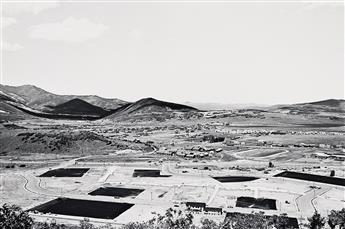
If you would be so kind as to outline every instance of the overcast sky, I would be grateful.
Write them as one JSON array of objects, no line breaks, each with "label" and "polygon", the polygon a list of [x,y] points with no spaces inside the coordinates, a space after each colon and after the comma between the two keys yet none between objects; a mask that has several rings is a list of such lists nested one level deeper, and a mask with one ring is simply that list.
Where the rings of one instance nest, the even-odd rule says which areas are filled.
[{"label": "overcast sky", "polygon": [[58,94],[96,94],[100,96],[134,101],[144,97],[154,97],[159,99],[180,102],[254,103],[265,104],[290,103],[312,101],[331,98],[344,98],[344,7],[341,3],[257,2],[233,3],[217,2],[144,2],[140,3],[106,2],[101,3],[69,2],[65,1],[46,3],[17,3],[3,2],[2,19],[2,83],[10,85],[32,84]]}]

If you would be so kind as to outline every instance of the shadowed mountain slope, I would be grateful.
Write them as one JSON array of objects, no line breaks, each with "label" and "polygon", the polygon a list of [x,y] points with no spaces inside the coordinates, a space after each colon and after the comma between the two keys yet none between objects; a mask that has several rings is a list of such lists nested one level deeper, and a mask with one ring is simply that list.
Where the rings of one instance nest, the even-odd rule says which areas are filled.
[{"label": "shadowed mountain slope", "polygon": [[20,119],[25,119],[36,118],[27,113],[20,109],[17,108],[26,106],[24,105],[19,101],[11,96],[1,91],[0,92],[0,122],[17,120]]},{"label": "shadowed mountain slope", "polygon": [[180,104],[167,102],[154,99],[155,98],[145,98],[133,103],[124,110],[124,111],[129,114],[135,112],[139,112],[145,108],[149,108],[153,111],[159,112],[166,111],[177,111],[186,112],[191,111],[195,111],[198,109],[189,106]]},{"label": "shadowed mountain slope", "polygon": [[173,103],[162,101],[152,98],[145,98],[129,105],[123,106],[125,107],[120,108],[111,115],[105,118],[110,119],[126,118],[151,119],[149,118],[157,119],[171,117],[173,112],[180,112],[184,113],[191,112],[195,112],[199,111],[196,108],[181,104]]},{"label": "shadowed mountain slope", "polygon": [[98,106],[95,106],[83,100],[76,98],[64,103],[60,104],[56,106],[49,106],[50,110],[49,113],[59,114],[80,115],[84,115],[97,116],[101,117],[107,114],[109,112]]},{"label": "shadowed mountain slope", "polygon": [[110,113],[111,111],[106,110],[97,106],[92,105],[80,99],[73,99],[64,103],[60,104],[56,106],[49,106],[43,111],[37,110],[39,109],[34,109],[27,105],[22,98],[18,97],[14,94],[7,94],[1,91],[0,92],[0,121],[6,121],[22,119],[29,119],[37,117],[43,118],[56,119],[86,120],[93,120],[101,118]]}]

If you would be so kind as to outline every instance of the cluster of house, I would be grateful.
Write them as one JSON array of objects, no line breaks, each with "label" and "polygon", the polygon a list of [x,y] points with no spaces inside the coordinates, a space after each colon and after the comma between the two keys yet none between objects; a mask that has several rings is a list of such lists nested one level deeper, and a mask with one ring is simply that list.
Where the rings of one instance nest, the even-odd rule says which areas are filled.
[{"label": "cluster of house", "polygon": [[100,133],[109,133],[107,132],[116,133],[126,133],[131,134],[135,133],[137,137],[143,136],[147,136],[151,133],[158,131],[170,130],[179,132],[180,131],[185,131],[186,133],[191,132],[193,132],[197,130],[208,130],[210,129],[206,126],[208,125],[194,124],[196,125],[185,126],[181,125],[161,126],[147,127],[149,126],[137,127],[122,127],[112,128],[104,130],[100,130],[94,129],[96,131]]},{"label": "cluster of house", "polygon": [[190,147],[186,147],[186,150],[194,151],[203,152],[217,152],[217,153],[222,151],[224,149],[220,148],[207,147],[203,146],[194,146]]},{"label": "cluster of house", "polygon": [[258,110],[256,111],[244,109],[240,110],[224,111],[218,112],[214,112],[216,111],[210,112],[208,112],[203,116],[207,119],[224,118],[232,117],[236,117],[255,118],[259,118],[263,119],[266,117],[261,113],[263,112]]},{"label": "cluster of house", "polygon": [[214,207],[210,207],[206,206],[206,203],[200,202],[185,202],[186,207],[192,211],[196,213],[203,213],[208,214],[219,215],[223,214],[223,212],[222,208]]},{"label": "cluster of house", "polygon": [[345,135],[344,133],[339,132],[335,132],[315,131],[305,131],[285,130],[279,130],[259,129],[261,130],[255,129],[228,129],[222,128],[215,131],[230,134],[249,135],[256,137],[271,135],[288,135],[286,134],[293,135],[332,135],[330,136],[339,135]]},{"label": "cluster of house", "polygon": [[338,149],[342,151],[343,152],[345,152],[345,145],[339,144],[327,144],[319,143],[321,144],[309,143],[293,143],[295,144],[289,143],[291,144],[283,143],[274,143],[276,142],[261,139],[257,140],[252,140],[240,141],[239,138],[241,137],[233,136],[231,137],[227,137],[223,144],[225,144],[229,146],[242,146],[246,145],[255,146],[253,145],[260,146],[265,146],[280,147],[299,148],[297,147],[310,148],[315,148],[334,149]]},{"label": "cluster of house", "polygon": [[283,147],[288,147],[292,148],[295,147],[314,148],[334,149],[344,149],[345,147],[344,145],[340,145],[340,144],[337,145],[325,144],[303,143],[288,144],[280,143],[274,143],[273,141],[259,140],[257,142],[258,147],[259,146],[264,146]]},{"label": "cluster of house", "polygon": [[321,152],[317,152],[312,154],[311,155],[312,158],[325,159],[331,159],[341,161],[345,161],[345,154],[330,154]]},{"label": "cluster of house", "polygon": [[246,145],[246,142],[244,141],[234,140],[230,139],[226,139],[226,141],[224,143],[228,146],[242,146]]},{"label": "cluster of house", "polygon": [[223,143],[228,146],[235,146],[244,145],[247,143],[243,141],[239,141],[240,137],[240,136],[232,134],[230,135],[228,135]]},{"label": "cluster of house", "polygon": [[189,158],[203,158],[215,154],[213,153],[218,153],[222,151],[224,149],[220,148],[213,148],[201,146],[194,146],[190,147],[186,147],[185,150],[181,151],[180,151],[176,149],[169,150],[169,154],[172,156],[186,157]]},{"label": "cluster of house", "polygon": [[220,136],[210,135],[206,135],[205,137],[204,135],[202,140],[205,141],[212,143],[220,142],[224,142],[225,138],[226,137]]}]

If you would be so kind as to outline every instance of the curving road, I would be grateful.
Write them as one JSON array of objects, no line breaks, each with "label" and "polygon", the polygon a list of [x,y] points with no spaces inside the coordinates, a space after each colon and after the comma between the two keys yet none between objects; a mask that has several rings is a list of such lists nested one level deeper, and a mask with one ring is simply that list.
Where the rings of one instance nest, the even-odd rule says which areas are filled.
[{"label": "curving road", "polygon": [[320,196],[331,189],[331,187],[320,187],[320,189],[311,188],[311,189],[307,191],[302,195],[298,197],[297,197],[295,201],[299,211],[305,213],[309,215],[311,215],[317,210],[313,202],[313,200]]}]

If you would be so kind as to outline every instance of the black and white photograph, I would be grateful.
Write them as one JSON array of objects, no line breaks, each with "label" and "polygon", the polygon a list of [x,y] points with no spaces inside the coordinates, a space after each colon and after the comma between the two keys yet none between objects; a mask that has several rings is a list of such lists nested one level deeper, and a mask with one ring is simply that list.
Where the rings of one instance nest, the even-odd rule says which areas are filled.
[{"label": "black and white photograph", "polygon": [[345,229],[345,157],[344,0],[0,0],[0,229]]}]

